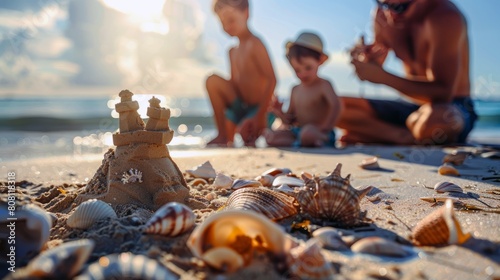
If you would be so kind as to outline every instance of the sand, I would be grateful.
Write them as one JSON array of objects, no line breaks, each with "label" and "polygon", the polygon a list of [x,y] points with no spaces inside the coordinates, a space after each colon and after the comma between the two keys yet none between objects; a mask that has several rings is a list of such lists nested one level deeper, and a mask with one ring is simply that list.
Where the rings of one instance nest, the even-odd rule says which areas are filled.
[{"label": "sand", "polygon": [[[181,151],[170,151],[170,156],[182,172],[208,160],[216,170],[234,178],[253,179],[264,171],[274,167],[288,167],[296,174],[303,172],[319,175],[325,175],[333,170],[338,162],[343,164],[342,175],[351,174],[351,182],[354,187],[373,185],[376,189],[361,201],[361,210],[365,213],[364,226],[342,230],[347,239],[356,240],[364,236],[381,236],[402,243],[411,254],[404,258],[385,257],[324,249],[324,254],[333,265],[338,279],[500,279],[500,222],[498,211],[500,207],[499,160],[483,158],[479,155],[469,156],[463,165],[457,167],[461,175],[457,177],[439,175],[437,171],[445,154],[454,148],[422,147],[353,146],[343,149],[208,149]],[[281,270],[266,256],[256,257],[249,266],[234,273],[223,273],[206,266],[201,260],[194,258],[186,243],[192,229],[176,237],[168,237],[142,234],[141,228],[152,215],[153,211],[143,206],[128,204],[115,206],[118,219],[107,219],[97,222],[87,230],[71,229],[66,224],[67,216],[76,205],[74,200],[98,170],[104,155],[74,156],[22,160],[1,163],[1,173],[15,172],[17,199],[37,204],[58,217],[50,233],[50,239],[45,246],[45,250],[55,247],[63,242],[85,238],[93,239],[96,245],[86,263],[90,264],[102,256],[113,253],[130,252],[156,259],[183,279],[287,279]],[[449,194],[438,194],[432,189],[435,184],[442,181],[453,182],[464,189],[464,193],[453,195],[476,210],[467,210],[462,207],[455,207],[457,217],[464,232],[471,233],[473,237],[463,244],[438,247],[412,247],[409,241],[411,230],[419,221],[442,205],[423,201],[419,197],[445,197]],[[193,186],[193,178],[183,173],[191,192],[186,204],[194,210],[197,225],[223,205],[231,191],[211,189],[210,184]],[[307,230],[292,230],[292,225],[301,221],[302,216],[299,215],[277,222],[296,239],[305,241],[310,237]],[[379,156],[380,170],[364,170],[357,165],[369,156]],[[309,229],[316,229],[322,225],[312,225]],[[7,181],[1,191],[6,192]],[[459,149],[472,151],[472,147]],[[2,274],[7,271],[2,266]]]}]

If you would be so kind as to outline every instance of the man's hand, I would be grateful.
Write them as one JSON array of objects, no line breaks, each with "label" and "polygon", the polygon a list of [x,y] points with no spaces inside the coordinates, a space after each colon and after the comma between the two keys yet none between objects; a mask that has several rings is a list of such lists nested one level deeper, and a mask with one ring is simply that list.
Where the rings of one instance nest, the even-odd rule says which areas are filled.
[{"label": "man's hand", "polygon": [[354,59],[352,61],[351,59],[351,64],[355,67],[355,71],[360,80],[365,81],[367,81],[378,84],[383,82],[383,75],[386,73],[384,69],[379,65],[375,63],[361,61]]},{"label": "man's hand", "polygon": [[357,60],[359,61],[375,63],[379,65],[382,65],[388,53],[388,49],[381,45],[376,43],[367,45],[365,43],[364,36],[361,36],[358,42],[350,49],[351,60]]},{"label": "man's hand", "polygon": [[260,118],[256,117],[250,118],[244,120],[239,127],[238,132],[241,136],[245,144],[246,145],[251,146],[255,145],[255,142],[262,132],[266,127],[266,123],[265,119],[261,118]]}]

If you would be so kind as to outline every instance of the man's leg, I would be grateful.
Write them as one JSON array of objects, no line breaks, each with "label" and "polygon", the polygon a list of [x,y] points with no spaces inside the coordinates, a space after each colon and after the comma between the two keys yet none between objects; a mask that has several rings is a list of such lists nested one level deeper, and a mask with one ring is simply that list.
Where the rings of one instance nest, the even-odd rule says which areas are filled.
[{"label": "man's leg", "polygon": [[226,119],[225,114],[225,109],[236,99],[236,90],[230,82],[217,75],[210,75],[206,81],[206,87],[213,109],[215,122],[218,130],[218,135],[207,144],[210,145],[226,145],[231,142],[234,136],[234,132],[235,128],[234,125],[230,125]]}]

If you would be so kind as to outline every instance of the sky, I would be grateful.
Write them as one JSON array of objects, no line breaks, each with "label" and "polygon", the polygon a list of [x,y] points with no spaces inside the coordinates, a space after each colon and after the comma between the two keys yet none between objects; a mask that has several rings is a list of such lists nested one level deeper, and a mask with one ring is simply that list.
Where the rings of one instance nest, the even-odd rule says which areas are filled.
[{"label": "sky", "polygon": [[[229,72],[227,50],[238,42],[224,33],[217,18],[211,10],[211,0],[1,0],[0,4],[0,95],[113,95],[125,87],[136,93],[162,94],[169,96],[205,97],[204,81],[206,77],[215,72],[228,78]],[[368,41],[372,40],[371,13],[376,4],[370,0],[343,1],[333,0],[255,0],[251,3],[249,24],[252,31],[262,39],[268,50],[278,79],[277,94],[286,97],[297,80],[284,55],[285,42],[295,39],[301,31],[308,30],[316,32],[323,38],[329,59],[321,68],[320,75],[330,80],[339,95],[395,97],[394,91],[386,87],[358,81],[349,62],[346,50],[364,33]],[[500,61],[497,49],[500,44],[500,37],[496,27],[500,25],[500,0],[452,0],[462,10],[468,21],[471,47],[471,78],[473,85],[472,92],[476,98],[500,100]],[[402,74],[401,65],[393,56],[389,56],[385,68],[397,74]]]}]

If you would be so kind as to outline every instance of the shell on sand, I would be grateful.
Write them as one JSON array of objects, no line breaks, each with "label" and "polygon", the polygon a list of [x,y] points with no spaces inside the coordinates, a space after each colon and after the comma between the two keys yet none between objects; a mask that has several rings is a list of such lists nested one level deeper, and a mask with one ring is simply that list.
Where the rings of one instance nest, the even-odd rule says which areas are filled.
[{"label": "shell on sand", "polygon": [[261,176],[268,175],[272,175],[270,176],[276,177],[281,175],[285,175],[293,172],[288,168],[272,168],[265,171],[261,174]]},{"label": "shell on sand", "polygon": [[94,223],[101,219],[108,218],[117,218],[116,214],[112,207],[108,204],[102,201],[95,199],[91,199],[84,202],[78,206],[72,214],[68,217],[67,221],[67,225],[72,228],[85,229],[89,228]]},{"label": "shell on sand", "polygon": [[429,214],[416,225],[412,232],[412,242],[418,246],[436,246],[452,244],[461,244],[468,240],[471,236],[469,233],[465,234],[462,232],[460,224],[454,213],[453,201],[449,199],[445,201],[445,205]]},{"label": "shell on sand", "polygon": [[375,170],[380,168],[377,157],[373,157],[369,158],[363,159],[359,166],[360,167],[367,170]]},{"label": "shell on sand", "polygon": [[121,180],[123,184],[139,182],[140,183],[142,183],[142,172],[136,169],[132,168],[127,172],[125,172],[122,174],[122,178]]},{"label": "shell on sand", "polygon": [[101,257],[95,262],[90,265],[84,270],[82,274],[75,278],[76,280],[99,279],[137,279],[160,280],[176,280],[180,277],[173,273],[156,260],[147,257],[142,255],[137,255],[127,252],[125,253],[108,255]]},{"label": "shell on sand", "polygon": [[276,177],[271,175],[267,174],[265,175],[261,175],[255,178],[255,180],[260,182],[263,186],[267,187],[271,187],[273,182],[275,178]]},{"label": "shell on sand", "polygon": [[452,192],[458,192],[462,193],[463,191],[463,189],[457,185],[453,183],[449,182],[439,182],[434,186],[434,190],[439,193]]},{"label": "shell on sand", "polygon": [[364,253],[368,254],[377,255],[397,257],[404,257],[410,254],[405,250],[403,246],[393,241],[383,238],[376,236],[362,238],[355,242],[351,247],[351,251],[358,253]]},{"label": "shell on sand", "polygon": [[201,178],[196,178],[194,179],[190,182],[191,187],[192,186],[195,187],[208,185],[208,183],[205,179]]},{"label": "shell on sand", "polygon": [[458,176],[460,175],[458,170],[452,166],[447,164],[444,164],[438,168],[438,173],[441,175]]},{"label": "shell on sand", "polygon": [[216,177],[216,172],[209,161],[207,161],[202,164],[192,169],[186,171],[188,174],[195,178],[201,178],[205,179],[214,178]]},{"label": "shell on sand", "polygon": [[325,177],[309,179],[303,176],[306,186],[297,193],[296,198],[301,207],[302,211],[310,215],[313,219],[326,220],[337,223],[342,226],[352,226],[359,223],[360,212],[360,208],[359,204],[361,199],[371,189],[371,185],[362,190],[357,190],[350,185],[350,175],[343,179],[340,174],[342,165],[339,163],[332,173]]},{"label": "shell on sand", "polygon": [[214,187],[217,189],[230,189],[233,183],[233,179],[230,177],[222,173],[217,173],[214,181],[212,185]]},{"label": "shell on sand", "polygon": [[251,188],[260,187],[261,185],[262,184],[258,181],[254,180],[236,179],[231,186],[231,189],[235,190],[243,188]]},{"label": "shell on sand", "polygon": [[331,227],[321,227],[320,229],[316,230],[312,233],[312,236],[317,239],[318,239],[322,246],[324,248],[332,250],[336,250],[340,251],[347,250],[349,249],[348,245],[343,241],[341,237],[341,233],[336,229]]},{"label": "shell on sand", "polygon": [[180,203],[175,202],[171,202],[166,204],[157,210],[149,220],[147,223],[146,222],[144,233],[159,234],[167,236],[176,236],[190,229],[194,225],[195,219],[195,215],[191,209],[185,205]]},{"label": "shell on sand", "polygon": [[278,187],[282,185],[286,185],[295,187],[300,187],[304,186],[304,181],[298,178],[285,175],[282,175],[275,178],[272,184],[274,187]]},{"label": "shell on sand", "polygon": [[259,188],[245,188],[234,191],[227,200],[225,209],[234,209],[249,210],[260,213],[273,220],[279,220],[297,214],[297,209],[294,204],[294,198],[285,194],[261,187]]},{"label": "shell on sand", "polygon": [[321,252],[321,246],[319,245],[319,241],[313,238],[309,240],[304,244],[296,247],[290,250],[290,253],[287,257],[288,270],[290,274],[299,278],[300,279],[332,279],[335,272],[333,267],[330,262],[328,262]]},{"label": "shell on sand", "polygon": [[278,187],[273,189],[275,191],[283,193],[289,195],[293,196],[295,193],[295,189],[285,184],[282,185]]},{"label": "shell on sand", "polygon": [[454,151],[453,153],[445,155],[442,162],[444,164],[449,163],[458,166],[458,165],[462,165],[467,157],[468,157],[470,153],[466,152],[464,152]]}]

